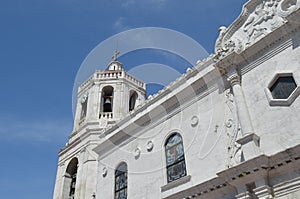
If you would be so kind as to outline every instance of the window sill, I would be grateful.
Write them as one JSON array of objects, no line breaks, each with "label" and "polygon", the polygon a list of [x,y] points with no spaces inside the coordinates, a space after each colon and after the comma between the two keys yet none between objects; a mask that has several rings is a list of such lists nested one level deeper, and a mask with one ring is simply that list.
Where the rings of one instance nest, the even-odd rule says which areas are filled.
[{"label": "window sill", "polygon": [[178,186],[188,182],[191,180],[191,175],[189,175],[184,177],[183,177],[179,179],[169,183],[161,187],[161,192],[163,192]]},{"label": "window sill", "polygon": [[287,99],[273,99],[273,97],[271,93],[268,88],[265,88],[265,93],[269,102],[270,106],[290,106],[295,100],[299,95],[300,93],[300,86],[298,86],[291,94]]}]

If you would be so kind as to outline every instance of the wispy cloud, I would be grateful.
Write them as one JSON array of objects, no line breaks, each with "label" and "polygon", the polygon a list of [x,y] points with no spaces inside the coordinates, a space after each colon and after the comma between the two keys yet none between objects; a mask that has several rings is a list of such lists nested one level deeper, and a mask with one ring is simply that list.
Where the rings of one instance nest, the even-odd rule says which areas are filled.
[{"label": "wispy cloud", "polygon": [[127,8],[132,6],[136,4],[136,1],[134,0],[126,0],[128,1],[123,1],[121,5],[122,7]]},{"label": "wispy cloud", "polygon": [[114,22],[113,26],[114,30],[118,32],[124,31],[129,29],[131,28],[127,25],[126,24],[125,20],[126,21],[124,17],[120,17]]},{"label": "wispy cloud", "polygon": [[15,119],[9,118],[11,119],[7,119],[1,120],[0,125],[0,135],[2,139],[19,141],[42,142],[56,142],[57,140],[61,140],[65,138],[70,134],[72,129],[72,125],[70,122],[62,121],[43,120],[27,121],[23,121]]},{"label": "wispy cloud", "polygon": [[139,0],[126,0],[128,1],[123,1],[121,5],[122,7],[127,8],[139,6],[140,7],[154,8],[159,9],[163,7],[168,1],[169,0],[149,0],[145,1]]}]

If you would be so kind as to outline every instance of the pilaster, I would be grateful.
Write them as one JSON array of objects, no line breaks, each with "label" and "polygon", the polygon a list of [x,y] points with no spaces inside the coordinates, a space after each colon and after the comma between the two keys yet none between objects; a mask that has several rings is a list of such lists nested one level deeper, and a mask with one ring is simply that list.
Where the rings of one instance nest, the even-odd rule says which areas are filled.
[{"label": "pilaster", "polygon": [[97,88],[99,87],[94,84],[89,90],[88,93],[89,91],[88,101],[89,99],[87,106],[87,111],[86,120],[89,121],[94,121],[98,119],[97,108],[98,103],[97,102],[98,97],[97,92]]},{"label": "pilaster", "polygon": [[259,138],[254,132],[251,120],[247,106],[243,91],[241,84],[241,80],[240,76],[237,71],[235,66],[232,66],[228,68],[227,79],[231,86],[235,100],[235,104],[236,106],[238,119],[240,123],[241,127],[242,136],[237,142],[242,145],[243,154],[246,161],[247,160],[253,158],[260,154],[259,147]]}]

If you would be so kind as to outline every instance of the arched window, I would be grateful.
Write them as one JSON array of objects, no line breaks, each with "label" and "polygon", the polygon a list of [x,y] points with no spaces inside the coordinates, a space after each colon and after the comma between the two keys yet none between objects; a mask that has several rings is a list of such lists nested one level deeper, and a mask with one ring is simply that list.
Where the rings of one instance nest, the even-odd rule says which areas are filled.
[{"label": "arched window", "polygon": [[112,112],[113,104],[113,92],[114,90],[112,86],[107,86],[102,89],[102,108],[101,112]]},{"label": "arched window", "polygon": [[131,111],[135,108],[137,99],[138,99],[138,94],[134,91],[133,90],[130,94],[129,107],[129,111]]},{"label": "arched window", "polygon": [[115,199],[127,199],[127,164],[125,163],[121,163],[118,167],[115,172]]},{"label": "arched window", "polygon": [[64,186],[65,188],[63,195],[64,195],[64,198],[73,199],[75,194],[76,188],[77,171],[78,165],[78,160],[77,158],[73,158],[70,162],[67,168],[65,176],[65,185],[67,186]]},{"label": "arched window", "polygon": [[178,179],[182,177],[186,176],[186,168],[183,143],[182,138],[178,133],[176,133],[171,135],[168,139],[165,144],[166,161],[167,175],[167,179],[168,183]]}]

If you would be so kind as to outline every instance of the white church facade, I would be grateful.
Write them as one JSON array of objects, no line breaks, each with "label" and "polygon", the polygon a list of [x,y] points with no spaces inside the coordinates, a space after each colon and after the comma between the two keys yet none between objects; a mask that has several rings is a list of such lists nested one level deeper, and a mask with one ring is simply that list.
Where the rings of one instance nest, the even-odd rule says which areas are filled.
[{"label": "white church facade", "polygon": [[215,46],[215,53],[204,60],[199,62],[179,78],[146,100],[146,84],[126,72],[122,64],[115,58],[105,71],[97,71],[78,88],[78,99],[73,131],[66,146],[60,151],[53,199],[176,199],[257,199],[296,199],[300,198],[300,117],[300,0],[249,0],[244,6],[241,14],[228,28],[222,27]]}]

